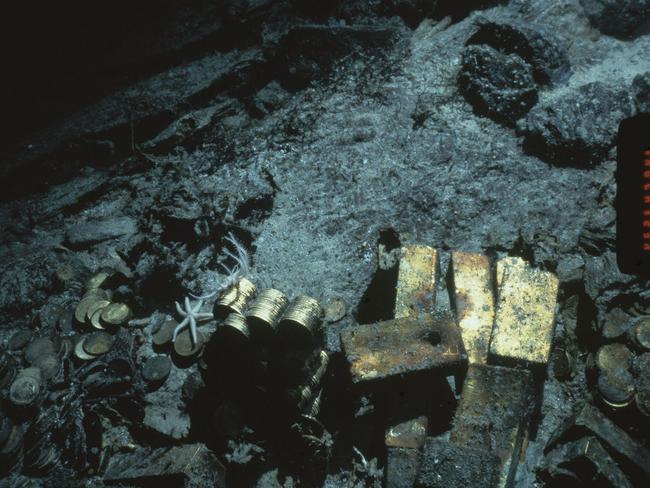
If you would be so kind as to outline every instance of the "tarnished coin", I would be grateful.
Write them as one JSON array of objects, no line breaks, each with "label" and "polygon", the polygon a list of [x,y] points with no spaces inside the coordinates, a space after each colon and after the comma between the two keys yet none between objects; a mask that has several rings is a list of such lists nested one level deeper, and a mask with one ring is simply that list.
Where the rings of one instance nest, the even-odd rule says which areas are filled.
[{"label": "tarnished coin", "polygon": [[27,345],[33,337],[33,332],[28,329],[22,329],[15,332],[11,337],[8,342],[7,347],[10,350],[17,350],[21,349]]},{"label": "tarnished coin", "polygon": [[25,359],[30,364],[35,364],[39,358],[46,355],[58,354],[59,346],[51,339],[42,337],[32,340],[26,348],[25,351]]},{"label": "tarnished coin", "polygon": [[650,350],[650,318],[643,318],[638,322],[633,329],[632,336],[635,343],[641,348],[645,350]]},{"label": "tarnished coin", "polygon": [[14,405],[21,406],[26,406],[35,402],[41,392],[42,382],[38,377],[25,374],[19,374],[11,385],[9,393],[10,400]]},{"label": "tarnished coin", "polygon": [[84,324],[88,321],[87,317],[89,308],[95,305],[96,303],[106,299],[103,297],[89,296],[82,299],[78,304],[75,311],[75,320],[80,324]]},{"label": "tarnished coin", "polygon": [[107,279],[111,276],[112,272],[108,270],[103,270],[87,279],[84,284],[84,288],[87,290],[100,289]]},{"label": "tarnished coin", "polygon": [[76,358],[82,361],[87,361],[95,358],[96,356],[91,355],[85,352],[84,345],[85,341],[88,336],[80,336],[75,344],[74,353]]},{"label": "tarnished coin", "polygon": [[174,350],[179,356],[186,357],[197,355],[203,346],[205,341],[204,335],[199,331],[197,331],[197,342],[193,343],[190,332],[187,328],[177,335],[176,341],[174,343]]},{"label": "tarnished coin", "polygon": [[156,356],[148,359],[145,363],[142,370],[142,375],[145,380],[151,383],[157,383],[165,380],[170,373],[172,364],[168,356]]},{"label": "tarnished coin", "polygon": [[90,320],[92,327],[98,330],[104,330],[105,328],[102,323],[101,320],[101,314],[103,310],[106,307],[98,309],[94,312]]},{"label": "tarnished coin", "polygon": [[13,357],[7,354],[2,355],[3,360],[3,364],[0,373],[0,388],[3,388],[10,384],[14,379],[16,375],[17,371],[16,363]]},{"label": "tarnished coin", "polygon": [[605,403],[614,408],[622,408],[630,404],[634,399],[635,392],[634,379],[630,372],[626,370],[617,370],[610,372],[603,372],[599,375],[597,384],[599,393]]},{"label": "tarnished coin", "polygon": [[101,321],[107,324],[115,326],[125,324],[131,317],[131,311],[129,307],[125,304],[121,303],[112,303],[102,310],[101,316]]},{"label": "tarnished coin", "polygon": [[46,473],[50,471],[58,462],[61,454],[59,450],[53,445],[52,445],[42,450],[41,454],[35,463],[34,462],[33,468],[40,473]]},{"label": "tarnished coin", "polygon": [[326,303],[324,311],[325,311],[325,321],[329,323],[334,323],[339,321],[346,315],[347,311],[347,305],[344,299],[336,297],[331,299]]},{"label": "tarnished coin", "polygon": [[4,414],[0,412],[0,447],[4,445],[7,440],[12,429],[13,425],[9,418],[4,415]]},{"label": "tarnished coin", "polygon": [[596,353],[596,366],[602,371],[608,371],[620,369],[625,370],[629,369],[632,363],[633,356],[629,349],[624,344],[618,343],[603,345]]},{"label": "tarnished coin", "polygon": [[634,318],[626,313],[626,312],[619,308],[615,308],[607,312],[601,331],[602,336],[606,339],[612,339],[620,337],[626,333],[633,323]]},{"label": "tarnished coin", "polygon": [[73,325],[75,318],[75,308],[68,308],[60,315],[58,320],[57,325],[58,330],[64,333],[67,333],[73,330]]},{"label": "tarnished coin", "polygon": [[68,337],[62,337],[61,340],[61,346],[59,350],[59,357],[63,360],[69,358],[74,350],[74,342]]},{"label": "tarnished coin", "polygon": [[34,366],[40,369],[45,380],[49,380],[58,374],[61,369],[62,365],[62,360],[58,355],[54,354],[49,354],[40,357],[34,364]]},{"label": "tarnished coin", "polygon": [[98,331],[92,333],[85,338],[83,345],[83,350],[88,354],[95,356],[104,354],[110,350],[115,340],[114,336],[104,331]]},{"label": "tarnished coin", "polygon": [[152,340],[153,344],[157,346],[161,346],[170,342],[172,338],[175,328],[179,325],[177,321],[173,320],[168,320],[163,323],[156,333],[152,335]]},{"label": "tarnished coin", "polygon": [[97,289],[93,289],[86,291],[82,297],[82,300],[88,298],[111,300],[112,296],[112,292],[109,290],[99,288]]},{"label": "tarnished coin", "polygon": [[90,323],[94,326],[92,319],[95,313],[102,310],[112,303],[108,300],[99,300],[92,303],[88,308],[86,314],[86,323]]},{"label": "tarnished coin", "polygon": [[21,447],[22,443],[23,436],[21,427],[14,424],[6,442],[0,451],[0,455],[8,457],[12,456],[18,453]]}]

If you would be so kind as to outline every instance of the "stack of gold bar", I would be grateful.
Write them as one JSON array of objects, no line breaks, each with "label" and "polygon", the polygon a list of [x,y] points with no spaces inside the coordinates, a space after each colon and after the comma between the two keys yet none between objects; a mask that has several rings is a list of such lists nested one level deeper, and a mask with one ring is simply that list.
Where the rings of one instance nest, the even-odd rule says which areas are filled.
[{"label": "stack of gold bar", "polygon": [[[470,363],[449,440],[459,445],[497,453],[498,462],[496,487],[504,488],[513,486],[521,449],[528,432],[530,416],[535,403],[533,375],[528,370],[503,366],[526,366],[537,372],[545,371],[550,355],[555,323],[555,311],[559,282],[552,273],[533,268],[520,257],[508,257],[497,260],[495,280],[491,276],[491,267],[487,257],[477,254],[453,252],[451,269],[452,299],[468,353]],[[496,295],[492,284],[496,283]]]},{"label": "stack of gold bar", "polygon": [[[549,360],[555,324],[555,311],[559,282],[552,273],[534,268],[517,256],[497,259],[493,266],[486,255],[455,251],[451,255],[448,274],[448,289],[461,339],[459,350],[466,354],[468,365],[463,374],[456,374],[457,388],[463,383],[462,394],[452,424],[449,442],[461,449],[475,449],[496,454],[494,487],[508,488],[513,486],[521,449],[528,432],[530,415],[535,404],[534,374],[544,372]],[[438,258],[436,250],[426,246],[412,246],[402,249],[398,278],[395,317],[412,317],[417,319],[411,324],[402,324],[400,336],[402,342],[419,326],[435,327],[428,317],[435,317]],[[409,346],[409,354],[399,358],[400,344],[393,344],[390,355],[377,351],[379,335],[386,341],[391,331],[380,323],[359,326],[341,334],[343,347],[350,363],[353,382],[369,380],[393,373],[405,374],[404,367],[414,362],[419,350],[414,343]],[[423,447],[426,438],[428,406],[415,407],[410,417],[402,415],[398,423],[389,424],[384,438],[388,449],[387,482],[388,488],[414,485],[417,470],[413,468],[416,450]],[[435,357],[435,349],[430,349],[422,359],[424,365]],[[394,355],[394,361],[387,360]]]}]

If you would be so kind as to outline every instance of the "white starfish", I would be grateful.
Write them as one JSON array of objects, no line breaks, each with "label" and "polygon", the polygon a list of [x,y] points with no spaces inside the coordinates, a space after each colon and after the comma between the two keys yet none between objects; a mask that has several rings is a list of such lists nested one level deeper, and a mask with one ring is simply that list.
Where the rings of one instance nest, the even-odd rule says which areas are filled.
[{"label": "white starfish", "polygon": [[184,318],[175,329],[173,333],[172,341],[175,342],[179,332],[189,325],[190,334],[193,344],[197,344],[197,322],[209,320],[214,318],[212,313],[205,313],[199,312],[203,304],[203,300],[198,300],[194,306],[190,303],[189,297],[185,297],[184,303],[185,309],[183,309],[179,303],[175,301],[177,312]]}]

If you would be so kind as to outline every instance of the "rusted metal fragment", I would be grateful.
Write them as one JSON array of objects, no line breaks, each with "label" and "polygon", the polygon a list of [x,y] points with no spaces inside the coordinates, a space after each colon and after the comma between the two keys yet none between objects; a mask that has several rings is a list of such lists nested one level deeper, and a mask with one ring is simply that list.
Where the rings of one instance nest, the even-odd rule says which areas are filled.
[{"label": "rusted metal fragment", "polygon": [[[618,488],[633,488],[631,483],[618,465],[595,437],[590,436],[559,446],[549,453],[546,462],[546,471],[551,479],[559,475],[564,479],[575,476],[577,482],[590,486],[610,486]],[[585,470],[585,460],[591,469]],[[584,479],[584,472],[588,473],[589,479]]]},{"label": "rusted metal fragment", "polygon": [[418,470],[420,463],[421,453],[419,449],[411,448],[400,448],[392,447],[387,449],[386,484],[386,488],[413,488],[416,480]]},{"label": "rusted metal fragment", "polygon": [[344,352],[351,369],[352,380],[354,384],[359,384],[402,376],[406,377],[418,373],[431,372],[437,369],[452,372],[459,370],[466,361],[466,356],[459,329],[452,315],[441,312],[419,316],[415,318],[408,317],[348,328],[341,332],[341,339]]},{"label": "rusted metal fragment", "polygon": [[402,248],[402,253],[399,265],[398,279],[396,291],[395,318],[414,317],[420,314],[433,312],[435,304],[435,295],[438,272],[438,254],[436,249],[426,246],[410,246]]},{"label": "rusted metal fragment", "polygon": [[459,324],[470,364],[485,364],[487,360],[490,338],[494,321],[494,294],[488,257],[483,255],[461,252],[453,252],[451,258],[453,289],[453,296],[457,320]]},{"label": "rusted metal fragment", "polygon": [[452,443],[496,453],[498,460],[498,487],[512,487],[517,467],[518,459],[524,437],[527,431],[531,412],[534,405],[534,388],[532,374],[526,370],[495,366],[471,365],[468,370],[459,404],[455,416],[450,438]]},{"label": "rusted metal fragment", "polygon": [[549,359],[555,322],[555,311],[559,282],[556,276],[552,273],[530,267],[523,259],[516,257],[509,257],[497,261],[497,275],[498,293],[495,320],[490,346],[490,358],[496,360],[512,360],[525,363],[546,365]]},{"label": "rusted metal fragment", "polygon": [[133,452],[116,453],[111,459],[104,476],[104,481],[110,483],[156,483],[162,486],[176,486],[186,488],[198,488],[206,486],[213,486],[217,488],[225,488],[225,469],[212,452],[203,444],[190,444],[181,446],[157,448],[143,448]]},{"label": "rusted metal fragment", "polygon": [[602,412],[592,405],[586,403],[575,416],[560,429],[556,433],[549,441],[546,448],[547,451],[551,449],[560,441],[565,438],[570,438],[582,431],[590,432],[641,471],[646,476],[650,475],[650,451],[637,442],[624,431],[605,416]]},{"label": "rusted metal fragment", "polygon": [[498,459],[492,451],[479,449],[472,447],[459,445],[435,438],[428,437],[424,446],[416,483],[416,488],[448,488],[453,487],[492,488],[497,486],[498,470]]}]

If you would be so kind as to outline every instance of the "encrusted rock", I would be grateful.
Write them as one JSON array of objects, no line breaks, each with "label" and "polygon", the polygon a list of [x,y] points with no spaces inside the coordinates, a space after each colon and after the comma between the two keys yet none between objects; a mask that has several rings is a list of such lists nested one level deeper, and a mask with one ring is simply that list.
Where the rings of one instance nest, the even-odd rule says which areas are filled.
[{"label": "encrusted rock", "polygon": [[601,161],[607,157],[610,149],[614,146],[619,124],[622,120],[633,115],[635,111],[633,100],[625,90],[608,86],[600,81],[583,85],[575,90],[551,98],[535,106],[528,115],[518,126],[525,138],[524,146],[527,151],[555,164],[566,165],[584,166]]},{"label": "encrusted rock", "polygon": [[646,73],[638,75],[634,78],[632,85],[632,91],[635,98],[637,110],[640,112],[650,112],[650,72],[646,72]]},{"label": "encrusted rock", "polygon": [[537,90],[531,66],[516,54],[505,54],[489,46],[483,45],[473,45],[467,47],[463,55],[461,69],[458,80],[460,91],[478,114],[485,115],[499,122],[509,125],[514,125],[515,121],[525,115],[538,100]]},{"label": "encrusted rock", "polygon": [[650,17],[650,0],[580,0],[585,12],[591,24],[602,32],[609,35],[620,36],[630,34],[646,20]]},{"label": "encrusted rock", "polygon": [[488,45],[506,54],[517,54],[533,67],[533,74],[536,81],[543,84],[565,80],[570,74],[570,65],[565,45],[555,34],[540,26],[528,25],[521,25],[514,23],[500,23],[485,21],[480,21],[477,30],[468,40],[466,44],[483,44]]}]

